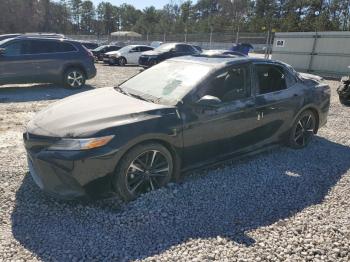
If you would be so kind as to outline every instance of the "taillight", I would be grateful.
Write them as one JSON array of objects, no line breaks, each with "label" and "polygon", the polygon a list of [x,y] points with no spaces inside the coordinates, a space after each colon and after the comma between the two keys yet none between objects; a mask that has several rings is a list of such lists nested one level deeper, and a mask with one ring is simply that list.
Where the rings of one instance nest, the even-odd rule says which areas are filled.
[{"label": "taillight", "polygon": [[93,53],[88,49],[84,46],[83,47],[87,53],[89,57],[94,58]]}]

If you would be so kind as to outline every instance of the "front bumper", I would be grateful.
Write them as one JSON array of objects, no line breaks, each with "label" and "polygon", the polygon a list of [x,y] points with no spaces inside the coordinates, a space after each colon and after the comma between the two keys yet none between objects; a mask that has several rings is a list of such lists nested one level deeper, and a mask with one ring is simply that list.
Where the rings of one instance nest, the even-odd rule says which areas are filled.
[{"label": "front bumper", "polygon": [[105,179],[108,175],[113,173],[119,158],[118,151],[107,147],[103,147],[99,149],[80,151],[51,151],[46,149],[50,143],[47,138],[39,137],[32,138],[25,133],[24,136],[24,142],[27,153],[28,165],[30,173],[35,183],[41,189],[48,194],[57,198],[64,199],[73,199],[85,197],[90,197],[94,198],[101,192],[93,191],[93,182]]}]

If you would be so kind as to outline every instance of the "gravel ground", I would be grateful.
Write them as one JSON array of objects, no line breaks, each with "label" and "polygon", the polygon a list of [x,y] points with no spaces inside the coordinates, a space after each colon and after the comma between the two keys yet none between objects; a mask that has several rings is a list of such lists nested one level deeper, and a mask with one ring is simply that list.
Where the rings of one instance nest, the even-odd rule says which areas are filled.
[{"label": "gravel ground", "polygon": [[[75,93],[52,85],[0,86],[0,261],[124,261],[135,260],[160,261],[350,261],[350,255],[350,137],[350,109],[339,104],[335,91],[338,81],[328,81],[333,91],[332,103],[327,126],[321,129],[318,135],[306,149],[296,151],[283,147],[238,161],[229,161],[224,166],[193,172],[179,184],[172,184],[168,187],[145,195],[132,203],[124,204],[117,199],[106,200],[87,203],[81,202],[60,202],[46,196],[36,187],[28,173],[25,153],[20,136],[27,121],[39,110],[55,100]],[[90,81],[87,89],[114,85],[135,74],[140,69],[136,67],[117,68],[98,65],[98,77]]]}]

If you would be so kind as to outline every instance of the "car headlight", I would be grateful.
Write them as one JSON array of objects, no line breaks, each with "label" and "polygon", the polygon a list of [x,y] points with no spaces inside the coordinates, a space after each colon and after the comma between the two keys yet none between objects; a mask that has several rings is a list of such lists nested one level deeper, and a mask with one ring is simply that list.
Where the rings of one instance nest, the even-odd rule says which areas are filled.
[{"label": "car headlight", "polygon": [[112,136],[107,136],[95,138],[84,138],[80,139],[68,138],[64,138],[58,141],[49,147],[48,150],[65,150],[69,151],[82,150],[86,150],[101,147],[105,145],[111,141],[113,139],[114,135],[110,135]]}]

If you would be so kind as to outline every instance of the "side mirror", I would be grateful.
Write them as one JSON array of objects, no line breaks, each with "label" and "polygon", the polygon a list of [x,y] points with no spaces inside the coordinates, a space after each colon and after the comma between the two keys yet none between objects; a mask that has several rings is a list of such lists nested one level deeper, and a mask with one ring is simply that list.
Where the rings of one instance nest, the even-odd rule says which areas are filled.
[{"label": "side mirror", "polygon": [[4,55],[5,54],[5,50],[7,49],[1,48],[0,49],[0,56]]},{"label": "side mirror", "polygon": [[174,53],[176,51],[175,48],[173,48],[169,50],[171,51],[169,52]]},{"label": "side mirror", "polygon": [[205,95],[196,102],[197,105],[203,106],[214,107],[220,104],[222,101],[217,97],[209,95]]}]

